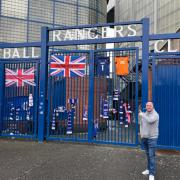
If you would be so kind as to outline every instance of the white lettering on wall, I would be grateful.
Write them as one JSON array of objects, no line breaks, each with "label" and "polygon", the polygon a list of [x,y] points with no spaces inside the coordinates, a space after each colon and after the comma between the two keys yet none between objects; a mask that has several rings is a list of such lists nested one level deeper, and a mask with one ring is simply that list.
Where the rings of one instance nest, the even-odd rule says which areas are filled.
[{"label": "white lettering on wall", "polygon": [[32,58],[39,58],[39,56],[37,55],[35,55],[35,49],[36,48],[32,47]]},{"label": "white lettering on wall", "polygon": [[171,42],[172,42],[169,38],[168,40],[168,52],[177,52],[178,50],[177,49],[173,50],[171,48]]},{"label": "white lettering on wall", "polygon": [[[132,25],[128,25],[128,28],[131,33],[127,35],[130,36],[136,36],[137,32],[135,28],[136,28],[136,25]],[[132,27],[134,26],[134,28]]]},{"label": "white lettering on wall", "polygon": [[[112,29],[108,26],[106,27],[101,27],[95,28],[97,27],[91,28],[78,29],[64,30],[54,30],[53,33],[53,41],[63,41],[70,40],[87,39],[96,39],[101,37],[102,38],[111,38],[109,37],[108,37],[108,33],[107,33],[109,29]],[[114,37],[136,36],[137,35],[136,26],[137,25],[129,25],[127,26],[114,26]]]},{"label": "white lettering on wall", "polygon": [[75,30],[75,38],[78,39],[85,39],[85,30],[83,29],[84,30],[76,29]]},{"label": "white lettering on wall", "polygon": [[67,30],[65,34],[64,40],[73,40],[72,34],[70,30]]},{"label": "white lettering on wall", "polygon": [[12,53],[12,58],[20,58],[20,56],[17,48],[14,48],[13,55]]},{"label": "white lettering on wall", "polygon": [[154,47],[154,51],[160,53],[160,52],[164,52],[164,50],[160,50],[158,49],[158,45],[160,42],[164,42],[164,40],[157,40],[156,42],[155,40]]},{"label": "white lettering on wall", "polygon": [[11,54],[11,49],[7,48],[3,49],[3,58],[10,58],[11,56],[10,52]]},{"label": "white lettering on wall", "polygon": [[61,36],[61,31],[53,31],[53,41],[61,41],[60,34]]},{"label": "white lettering on wall", "polygon": [[102,27],[102,38],[106,38],[107,37],[107,33],[110,28],[111,27]]},{"label": "white lettering on wall", "polygon": [[[161,49],[158,49],[158,45],[159,43],[163,43],[167,41],[164,40],[157,40],[156,42],[155,40],[154,47],[154,51],[158,53],[161,53],[166,51],[163,49],[159,50]],[[167,52],[175,52],[179,51],[176,49],[172,50],[174,49],[171,49],[171,43],[172,43],[171,39],[168,39],[167,42]]]},{"label": "white lettering on wall", "polygon": [[97,39],[98,38],[98,34],[95,32],[97,32],[97,28],[89,28],[88,31],[88,39]]},{"label": "white lettering on wall", "polygon": [[8,59],[13,58],[13,59],[18,58],[27,58],[25,59],[32,58],[38,58],[40,57],[36,54],[35,53],[35,49],[33,46],[30,50],[29,48],[28,54],[29,52],[29,57],[27,54],[27,48],[20,49],[16,48],[4,48],[3,51],[3,57],[4,59]]},{"label": "white lettering on wall", "polygon": [[26,56],[27,52],[26,53],[26,48],[23,48],[23,58],[30,58],[30,56]]},{"label": "white lettering on wall", "polygon": [[118,36],[123,37],[124,37],[123,32],[122,34],[123,30],[123,26],[115,26],[114,31],[114,36],[116,37],[120,37]]}]

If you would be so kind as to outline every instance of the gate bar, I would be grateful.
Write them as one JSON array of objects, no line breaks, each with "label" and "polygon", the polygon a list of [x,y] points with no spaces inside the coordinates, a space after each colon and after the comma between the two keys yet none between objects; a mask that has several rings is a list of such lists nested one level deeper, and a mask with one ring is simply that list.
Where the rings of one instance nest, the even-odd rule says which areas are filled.
[{"label": "gate bar", "polygon": [[103,52],[116,51],[128,51],[133,50],[131,51],[135,50],[134,51],[138,49],[138,47],[128,47],[126,48],[119,48],[105,49],[98,49],[93,51],[96,52]]},{"label": "gate bar", "polygon": [[3,116],[3,112],[4,100],[4,81],[5,77],[4,79],[5,75],[4,68],[4,64],[2,63],[0,63],[0,85],[1,83],[0,88],[0,135],[2,131]]},{"label": "gate bar", "polygon": [[155,57],[159,56],[162,57],[160,56],[167,55],[175,55],[173,56],[178,55],[180,55],[180,52],[163,52],[159,53],[153,52],[148,54],[150,55],[148,56],[157,56]]},{"label": "gate bar", "polygon": [[88,142],[91,142],[92,140],[92,132],[93,128],[94,116],[94,54],[93,50],[90,50],[89,66],[89,90],[88,105]]},{"label": "gate bar", "polygon": [[1,44],[0,42],[0,48],[3,48],[1,49],[6,48],[17,48],[32,47],[41,47],[41,42],[30,42],[26,43],[5,43]]},{"label": "gate bar", "polygon": [[48,49],[47,43],[49,38],[49,34],[47,30],[47,27],[42,27],[41,32],[41,53],[40,70],[40,82],[39,87],[40,91],[39,102],[38,125],[38,140],[39,142],[43,142],[44,138],[45,126],[46,115],[47,109],[46,94],[47,96],[47,75],[48,65],[47,67],[48,61]]},{"label": "gate bar", "polygon": [[100,44],[111,43],[128,42],[140,42],[142,41],[142,37],[140,36],[132,36],[130,37],[122,37],[110,38],[94,39],[77,40],[60,41],[50,41],[48,42],[48,46],[61,46],[78,45],[95,44]]},{"label": "gate bar", "polygon": [[14,63],[22,63],[20,62],[29,63],[38,63],[40,58],[35,59],[37,58],[26,58],[28,59],[24,58],[12,59],[13,58],[7,59],[2,58],[0,62],[5,63],[9,63],[7,64]]},{"label": "gate bar", "polygon": [[170,56],[162,55],[160,56],[152,56],[152,60],[156,61],[154,60],[158,59],[180,59],[180,55],[172,56],[173,55]]},{"label": "gate bar", "polygon": [[155,40],[170,39],[180,39],[180,33],[167,33],[165,34],[155,34],[149,35],[149,39],[151,40]]},{"label": "gate bar", "polygon": [[135,96],[135,108],[136,106],[135,111],[135,117],[136,131],[136,142],[135,142],[137,146],[139,141],[138,138],[138,134],[139,130],[138,123],[138,100],[139,96],[138,89],[138,82],[139,84],[138,79],[138,74],[139,76],[138,67],[139,54],[139,50],[137,47],[136,50],[136,80],[135,93],[136,91]]},{"label": "gate bar", "polygon": [[146,103],[148,100],[148,72],[149,56],[149,20],[148,18],[144,18],[143,20],[142,33],[143,34],[142,37],[142,108],[144,108]]}]

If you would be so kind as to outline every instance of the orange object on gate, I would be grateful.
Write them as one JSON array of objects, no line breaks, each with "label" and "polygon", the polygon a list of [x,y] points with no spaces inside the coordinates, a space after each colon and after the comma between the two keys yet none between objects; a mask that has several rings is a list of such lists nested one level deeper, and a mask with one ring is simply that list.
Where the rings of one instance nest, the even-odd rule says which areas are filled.
[{"label": "orange object on gate", "polygon": [[115,64],[116,74],[119,75],[128,75],[129,73],[129,57],[127,56],[118,56],[116,57],[115,58]]}]

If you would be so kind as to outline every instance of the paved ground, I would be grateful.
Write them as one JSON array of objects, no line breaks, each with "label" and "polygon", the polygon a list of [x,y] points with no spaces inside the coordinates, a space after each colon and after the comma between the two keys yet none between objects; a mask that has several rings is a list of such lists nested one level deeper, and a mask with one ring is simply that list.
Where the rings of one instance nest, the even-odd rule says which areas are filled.
[{"label": "paved ground", "polygon": [[[148,180],[148,177],[141,175],[141,171],[145,169],[146,163],[144,152],[138,149],[132,149],[128,148],[94,145],[64,143],[56,142],[40,143],[28,141],[6,140],[0,140],[0,180]],[[180,180],[180,154],[176,153],[158,153],[157,158],[157,170],[156,180]]]}]

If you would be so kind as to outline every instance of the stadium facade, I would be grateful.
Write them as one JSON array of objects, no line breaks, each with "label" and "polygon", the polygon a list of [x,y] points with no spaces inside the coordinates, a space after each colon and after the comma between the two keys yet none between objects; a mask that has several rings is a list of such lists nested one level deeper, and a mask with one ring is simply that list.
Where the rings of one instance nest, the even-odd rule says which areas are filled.
[{"label": "stadium facade", "polygon": [[115,3],[115,21],[120,21],[137,20],[141,19],[144,17],[148,17],[150,20],[150,32],[151,34],[162,33],[168,33],[177,32],[180,27],[180,2],[177,0],[145,0],[147,1],[139,0],[116,0]]},{"label": "stadium facade", "polygon": [[42,26],[54,27],[63,26],[71,26],[85,24],[93,24],[106,22],[106,18],[107,0],[82,0],[84,1],[76,0],[17,0],[0,0],[0,43],[9,42],[13,43],[16,42],[29,42],[40,41],[40,35],[41,31],[40,30]]}]

